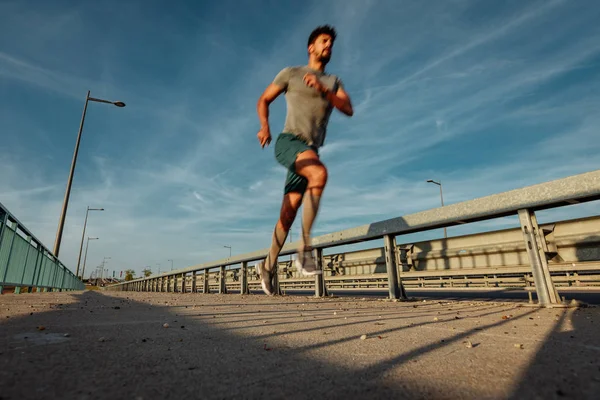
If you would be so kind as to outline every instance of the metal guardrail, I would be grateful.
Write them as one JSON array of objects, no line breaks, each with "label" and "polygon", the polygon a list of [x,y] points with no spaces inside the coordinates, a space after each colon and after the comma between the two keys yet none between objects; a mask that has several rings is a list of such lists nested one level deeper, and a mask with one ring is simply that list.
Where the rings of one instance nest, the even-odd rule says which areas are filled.
[{"label": "metal guardrail", "polygon": [[[600,169],[586,173],[467,201],[353,228],[313,238],[317,261],[323,266],[323,249],[343,245],[384,238],[384,246],[387,278],[390,298],[400,299],[406,297],[402,283],[402,271],[398,268],[396,236],[445,227],[514,215],[518,215],[525,245],[538,298],[540,305],[559,303],[560,299],[553,283],[548,267],[546,243],[543,232],[538,225],[535,211],[592,201],[600,199]],[[197,271],[204,271],[204,288],[207,293],[209,269],[220,268],[220,277],[219,292],[224,292],[225,267],[241,263],[241,292],[247,292],[248,281],[247,276],[248,262],[263,260],[269,249],[258,251],[177,270],[108,287],[109,290],[151,290],[159,282],[174,280],[176,292],[177,277],[184,277],[191,272],[195,283]],[[325,278],[319,274],[315,279],[315,294],[320,297],[326,294]],[[299,243],[286,244],[279,255],[284,256],[295,253]]]},{"label": "metal guardrail", "polygon": [[84,284],[67,268],[14,216],[0,203],[0,294],[9,287],[15,287],[15,293],[19,293],[25,288],[28,292],[39,291],[45,291],[84,290]]}]

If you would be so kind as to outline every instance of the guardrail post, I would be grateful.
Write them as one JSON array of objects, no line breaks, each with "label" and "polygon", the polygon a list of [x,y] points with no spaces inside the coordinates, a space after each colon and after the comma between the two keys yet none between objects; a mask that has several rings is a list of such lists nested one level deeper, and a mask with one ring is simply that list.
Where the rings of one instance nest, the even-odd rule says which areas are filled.
[{"label": "guardrail post", "polygon": [[395,260],[396,264],[397,278],[398,284],[400,291],[400,300],[407,300],[408,298],[405,288],[402,281],[403,265],[401,259],[400,249],[397,243],[396,237],[394,236],[392,243],[393,244]]},{"label": "guardrail post", "polygon": [[323,254],[323,250],[324,249],[320,248],[315,249],[316,255],[315,260],[317,264],[317,268],[321,270],[321,274],[315,275],[315,297],[324,297],[328,295],[325,282],[325,276]]},{"label": "guardrail post", "polygon": [[274,296],[275,295],[282,295],[281,287],[279,279],[279,273],[278,269],[279,265],[277,262],[272,272],[272,277],[271,282]]},{"label": "guardrail post", "polygon": [[559,303],[559,297],[549,272],[546,255],[540,240],[545,240],[543,234],[538,227],[537,220],[533,211],[526,209],[518,210],[519,219],[525,242],[527,252],[530,262],[535,286],[539,304],[543,306],[550,304],[555,304]]},{"label": "guardrail post", "polygon": [[[4,234],[7,228],[8,213],[4,212],[1,208],[0,211],[0,219],[1,217],[0,226],[0,251],[3,240]],[[0,294],[2,294],[3,288],[2,283],[3,285],[4,281],[4,280],[0,281]],[[8,263],[6,266],[6,270],[8,270]]]},{"label": "guardrail post", "polygon": [[209,270],[207,269],[204,270],[203,283],[203,292],[204,294],[208,294],[209,292]]},{"label": "guardrail post", "polygon": [[226,266],[222,266],[220,267],[219,280],[219,294],[223,294],[227,293],[226,284],[226,269],[225,271]]},{"label": "guardrail post", "polygon": [[394,243],[395,241],[393,235],[384,235],[384,248],[385,256],[386,268],[388,279],[388,283],[389,295],[390,299],[400,299],[400,289],[398,283],[398,276],[396,266],[395,247]]},{"label": "guardrail post", "polygon": [[241,264],[241,274],[240,281],[241,279],[240,288],[240,294],[244,295],[249,293],[248,284],[248,263],[249,262],[245,261]]},{"label": "guardrail post", "polygon": [[41,268],[41,262],[43,254],[40,251],[40,244],[36,242],[34,242],[36,245],[36,259],[32,276],[31,285],[28,289],[28,293],[32,293],[36,286],[35,286],[38,273]]}]

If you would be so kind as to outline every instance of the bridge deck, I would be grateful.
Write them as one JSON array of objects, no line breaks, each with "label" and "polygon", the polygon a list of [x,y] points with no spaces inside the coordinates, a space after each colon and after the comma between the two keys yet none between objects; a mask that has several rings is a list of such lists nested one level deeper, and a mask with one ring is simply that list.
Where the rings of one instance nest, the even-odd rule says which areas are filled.
[{"label": "bridge deck", "polygon": [[513,302],[452,301],[396,302],[355,298],[315,298],[292,296],[270,298],[260,295],[218,295],[120,292],[102,293],[89,291],[65,293],[6,294],[0,298],[0,393],[3,399],[56,398],[101,399],[202,398],[451,398],[560,398],[592,399],[600,390],[600,309],[595,307],[539,309]]}]

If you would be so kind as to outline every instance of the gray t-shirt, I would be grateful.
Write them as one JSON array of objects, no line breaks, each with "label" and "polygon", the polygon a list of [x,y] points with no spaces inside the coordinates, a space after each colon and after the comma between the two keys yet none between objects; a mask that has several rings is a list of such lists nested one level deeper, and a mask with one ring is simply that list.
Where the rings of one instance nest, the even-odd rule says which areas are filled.
[{"label": "gray t-shirt", "polygon": [[274,79],[273,83],[285,89],[285,95],[287,102],[287,112],[283,132],[293,133],[306,141],[308,145],[318,148],[324,144],[327,126],[333,107],[322,93],[304,83],[303,78],[306,73],[314,73],[321,83],[335,93],[339,88],[343,88],[343,84],[337,76],[328,74],[312,69],[307,66],[296,66],[283,68]]}]

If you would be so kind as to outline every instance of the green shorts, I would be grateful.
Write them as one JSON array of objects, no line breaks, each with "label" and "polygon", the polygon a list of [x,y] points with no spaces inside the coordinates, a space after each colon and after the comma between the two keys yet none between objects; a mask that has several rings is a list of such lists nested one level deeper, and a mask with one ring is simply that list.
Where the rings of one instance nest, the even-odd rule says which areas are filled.
[{"label": "green shorts", "polygon": [[305,192],[307,185],[307,180],[303,177],[295,172],[295,163],[297,155],[308,150],[313,150],[318,154],[317,148],[310,146],[304,141],[296,135],[284,132],[279,135],[275,144],[275,157],[278,162],[285,167],[288,171],[285,183],[284,194],[295,192],[303,194]]}]

